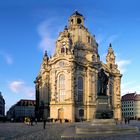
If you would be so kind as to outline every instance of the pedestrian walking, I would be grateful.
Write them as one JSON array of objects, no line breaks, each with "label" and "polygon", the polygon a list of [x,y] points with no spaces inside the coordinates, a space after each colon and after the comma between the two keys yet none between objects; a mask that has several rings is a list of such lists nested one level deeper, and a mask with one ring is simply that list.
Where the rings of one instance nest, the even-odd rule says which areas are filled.
[{"label": "pedestrian walking", "polygon": [[43,122],[43,127],[45,130],[46,126],[46,119],[44,119]]},{"label": "pedestrian walking", "polygon": [[127,122],[127,118],[125,118],[125,125]]},{"label": "pedestrian walking", "polygon": [[33,126],[33,118],[31,116],[30,121],[31,126]]}]

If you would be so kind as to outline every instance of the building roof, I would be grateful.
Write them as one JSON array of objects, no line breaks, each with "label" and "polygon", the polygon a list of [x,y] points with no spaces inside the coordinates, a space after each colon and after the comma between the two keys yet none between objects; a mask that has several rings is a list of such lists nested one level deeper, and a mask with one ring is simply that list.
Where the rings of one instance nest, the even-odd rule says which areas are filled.
[{"label": "building roof", "polygon": [[15,104],[18,106],[35,106],[36,102],[37,101],[33,100],[22,99]]},{"label": "building roof", "polygon": [[137,93],[127,93],[129,94],[125,94],[124,97],[123,95],[121,100],[124,101],[131,101],[135,99],[135,94]]},{"label": "building roof", "polygon": [[135,99],[135,101],[140,101],[140,94],[136,94]]},{"label": "building roof", "polygon": [[140,94],[136,94],[136,91],[135,93],[131,93],[125,94],[124,97],[123,95],[121,100],[124,101],[140,101]]},{"label": "building roof", "polygon": [[77,15],[75,16],[79,15],[77,16],[84,16],[81,14],[77,11],[76,11],[70,16]]}]

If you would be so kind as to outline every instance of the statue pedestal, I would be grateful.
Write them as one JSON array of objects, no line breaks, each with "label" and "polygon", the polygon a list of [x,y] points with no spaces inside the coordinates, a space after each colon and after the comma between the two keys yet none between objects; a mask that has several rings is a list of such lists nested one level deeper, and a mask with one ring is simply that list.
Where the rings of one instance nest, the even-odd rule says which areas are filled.
[{"label": "statue pedestal", "polygon": [[87,123],[85,122],[81,123],[77,123],[73,126],[72,127],[68,127],[64,130],[62,136],[61,134],[61,138],[66,138],[75,139],[79,138],[84,139],[84,138],[93,139],[94,137],[98,137],[97,139],[104,139],[105,137],[106,136],[107,136],[109,140],[110,137],[108,137],[114,135],[114,137],[120,139],[121,134],[123,140],[123,135],[135,135],[139,134],[139,130],[138,127],[131,126],[123,124],[120,125],[119,123],[117,126],[114,119],[96,119],[91,123],[92,122]]},{"label": "statue pedestal", "polygon": [[107,96],[99,96],[97,97],[96,108],[96,112],[95,117],[92,122],[88,122],[79,123],[75,124],[75,127],[70,127],[64,131],[61,137],[62,138],[87,138],[92,139],[93,137],[100,136],[104,139],[104,136],[114,135],[118,136],[117,135],[131,134],[135,134],[139,133],[139,129],[136,127],[131,126],[123,124],[121,124],[115,125],[117,124],[115,120],[114,118],[113,120],[113,112],[110,106],[109,99],[109,97]]},{"label": "statue pedestal", "polygon": [[112,126],[116,125],[116,121],[113,119],[94,119],[91,124],[93,126]]},{"label": "statue pedestal", "polygon": [[112,111],[109,103],[109,99],[108,96],[98,96],[96,100],[97,100],[96,103],[96,110],[95,119],[109,119],[113,118],[113,111]]}]

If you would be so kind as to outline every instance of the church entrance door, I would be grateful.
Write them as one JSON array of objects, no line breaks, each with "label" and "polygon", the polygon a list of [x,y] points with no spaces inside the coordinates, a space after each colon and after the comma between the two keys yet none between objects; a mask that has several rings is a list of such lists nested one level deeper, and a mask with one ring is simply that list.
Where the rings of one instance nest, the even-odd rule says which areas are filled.
[{"label": "church entrance door", "polygon": [[58,110],[58,119],[59,119],[63,120],[64,118],[64,112],[63,108],[59,109]]}]

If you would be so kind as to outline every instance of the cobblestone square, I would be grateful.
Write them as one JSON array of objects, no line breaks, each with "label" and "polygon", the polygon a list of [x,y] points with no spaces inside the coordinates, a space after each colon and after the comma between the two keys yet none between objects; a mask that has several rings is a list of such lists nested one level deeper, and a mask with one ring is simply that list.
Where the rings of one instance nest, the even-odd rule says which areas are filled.
[{"label": "cobblestone square", "polygon": [[[65,130],[69,128],[70,131],[69,132],[70,134],[73,133],[75,126],[79,123],[46,123],[46,129],[43,129],[43,123],[37,123],[37,126],[35,123],[33,126],[24,124],[25,123],[11,123],[5,122],[7,123],[0,123],[0,140],[62,140],[66,139],[69,140],[140,140],[140,132],[137,134],[117,135],[99,136],[95,136],[97,137],[91,136],[81,135],[80,137],[70,138],[61,138],[61,136]],[[140,122],[138,121],[130,121],[132,122],[128,125],[137,126],[139,129],[140,127]]]}]

